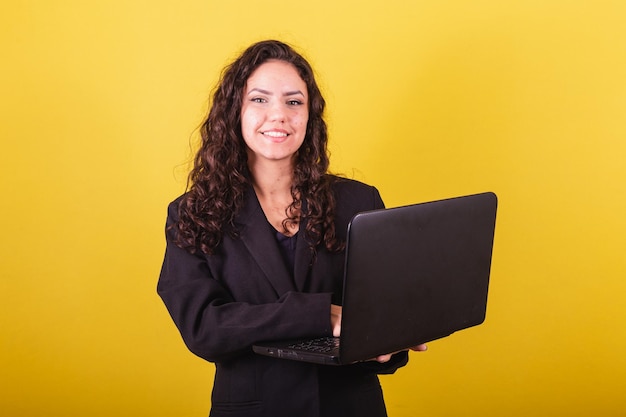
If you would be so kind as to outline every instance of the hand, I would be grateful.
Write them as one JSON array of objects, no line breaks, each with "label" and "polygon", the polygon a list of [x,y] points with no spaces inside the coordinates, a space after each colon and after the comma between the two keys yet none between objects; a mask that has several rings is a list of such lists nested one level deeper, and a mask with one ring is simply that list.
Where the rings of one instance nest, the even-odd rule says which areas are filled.
[{"label": "hand", "polygon": [[331,324],[332,332],[334,337],[339,337],[341,332],[342,307],[337,305],[331,304]]},{"label": "hand", "polygon": [[410,348],[411,350],[416,351],[423,352],[427,350],[428,350],[428,346],[425,344],[421,344]]},{"label": "hand", "polygon": [[[383,355],[380,355],[373,359],[374,360],[380,363],[385,363],[389,361],[391,359],[392,355],[400,352],[396,352],[392,353]],[[421,344],[410,348],[410,350],[422,352],[427,350],[428,348],[426,344]]]}]

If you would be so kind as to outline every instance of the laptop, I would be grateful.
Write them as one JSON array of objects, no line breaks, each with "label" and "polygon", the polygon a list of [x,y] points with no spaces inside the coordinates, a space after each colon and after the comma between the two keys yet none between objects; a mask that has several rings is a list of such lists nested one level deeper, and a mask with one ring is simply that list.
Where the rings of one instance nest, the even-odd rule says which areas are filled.
[{"label": "laptop", "polygon": [[493,192],[483,193],[400,207],[363,212],[354,216],[349,225],[346,245],[341,334],[338,338],[326,337],[309,340],[271,341],[253,345],[253,351],[259,354],[280,358],[332,365],[340,365],[369,360],[379,355],[398,351],[448,336],[457,331],[481,324],[485,320],[497,205],[497,197]]}]

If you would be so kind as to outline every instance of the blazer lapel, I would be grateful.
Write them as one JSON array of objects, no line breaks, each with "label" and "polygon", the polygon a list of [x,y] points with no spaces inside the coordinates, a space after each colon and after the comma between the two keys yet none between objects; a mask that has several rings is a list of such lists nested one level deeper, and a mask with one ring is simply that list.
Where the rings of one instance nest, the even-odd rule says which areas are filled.
[{"label": "blazer lapel", "polygon": [[[313,260],[314,253],[311,249],[311,244],[306,235],[306,231],[307,221],[306,217],[302,217],[300,222],[297,242],[296,243],[296,250],[294,272],[294,277],[295,285],[298,291],[303,291],[305,287],[306,283]],[[303,201],[301,211],[302,213],[306,213],[306,202]]]},{"label": "blazer lapel", "polygon": [[243,208],[235,217],[235,223],[238,224],[240,237],[246,247],[268,279],[279,297],[284,293],[295,290],[294,284],[291,275],[288,271],[275,238],[271,232],[270,226],[264,214],[253,189],[251,187],[244,197],[245,201]]}]

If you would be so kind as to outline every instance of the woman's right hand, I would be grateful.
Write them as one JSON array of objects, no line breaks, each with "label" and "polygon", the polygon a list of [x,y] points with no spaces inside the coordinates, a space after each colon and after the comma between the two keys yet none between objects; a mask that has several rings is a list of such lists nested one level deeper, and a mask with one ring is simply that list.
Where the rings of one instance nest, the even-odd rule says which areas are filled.
[{"label": "woman's right hand", "polygon": [[330,315],[332,332],[334,337],[339,337],[341,332],[342,307],[337,305],[331,304],[331,310]]}]

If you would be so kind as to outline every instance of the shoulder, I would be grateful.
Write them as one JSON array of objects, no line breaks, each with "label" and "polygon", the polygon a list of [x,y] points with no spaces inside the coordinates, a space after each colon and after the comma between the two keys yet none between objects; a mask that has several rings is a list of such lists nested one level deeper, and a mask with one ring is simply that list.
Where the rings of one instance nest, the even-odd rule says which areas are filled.
[{"label": "shoulder", "polygon": [[334,175],[329,175],[332,183],[335,190],[340,191],[344,191],[367,192],[375,188],[375,187],[356,180]]},{"label": "shoulder", "polygon": [[333,184],[333,191],[335,196],[337,213],[339,215],[344,214],[350,217],[358,212],[384,208],[384,204],[379,192],[376,187],[351,179],[333,176],[332,178]]},{"label": "shoulder", "polygon": [[359,181],[347,178],[335,176],[332,176],[333,190],[337,199],[339,200],[350,199],[354,199],[367,201],[372,199],[376,200],[380,200],[380,194],[376,187],[364,183]]},{"label": "shoulder", "polygon": [[168,219],[173,220],[178,220],[179,218],[179,208],[182,203],[185,199],[187,197],[188,193],[184,193],[168,204],[167,211],[167,215]]}]

